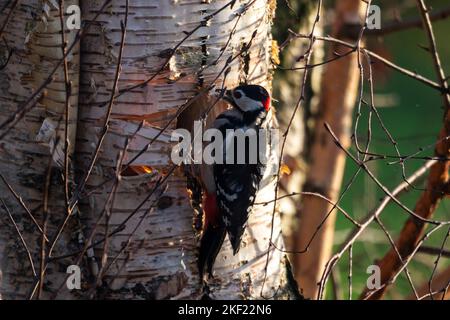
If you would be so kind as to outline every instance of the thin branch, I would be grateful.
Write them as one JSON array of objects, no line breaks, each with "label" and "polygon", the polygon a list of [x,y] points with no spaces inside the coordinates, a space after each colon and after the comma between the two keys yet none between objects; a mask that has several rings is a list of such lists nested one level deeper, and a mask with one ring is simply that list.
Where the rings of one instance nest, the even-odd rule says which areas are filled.
[{"label": "thin branch", "polygon": [[427,246],[423,246],[417,251],[420,253],[430,255],[441,255],[441,256],[446,258],[450,258],[450,250],[446,250],[442,248],[438,248]]},{"label": "thin branch", "polygon": [[0,125],[0,130],[4,130],[0,135],[0,140],[2,140],[17,123],[24,117],[26,113],[33,109],[38,99],[41,95],[46,87],[54,80],[54,75],[59,69],[64,60],[76,46],[80,40],[86,34],[90,27],[97,19],[111,1],[112,0],[105,0],[102,6],[93,19],[93,20],[88,22],[84,27],[79,29],[71,46],[66,50],[66,54],[58,61],[50,72],[48,76],[40,86],[23,102],[18,107],[16,112],[14,113],[2,123]]},{"label": "thin branch", "polygon": [[[380,215],[388,204],[392,201],[392,197],[388,195],[383,198],[383,199],[378,206],[369,213],[363,220],[360,228],[355,229],[342,244],[339,250],[329,261],[326,268],[323,272],[319,285],[319,297],[323,297],[324,288],[330,273],[336,264],[353,243],[355,243],[364,230],[366,230],[376,217]],[[437,162],[433,161],[429,161],[411,175],[407,180],[407,182],[403,182],[390,192],[392,196],[396,197],[397,196],[410,187],[408,186],[413,183],[425,174]]]},{"label": "thin branch", "polygon": [[[41,235],[43,234],[43,230],[42,228],[33,215],[30,210],[24,202],[22,198],[13,188],[8,182],[4,176],[0,172],[0,178],[7,187],[13,196],[17,201],[19,204],[25,211],[29,217],[40,233]],[[46,241],[50,241],[47,239],[46,237]]]},{"label": "thin branch", "polygon": [[[14,11],[19,3],[19,0],[15,0],[10,9],[7,16],[6,17],[4,21],[4,22],[0,28],[0,37],[2,36],[5,29],[11,18]],[[2,9],[4,9],[3,7]]]},{"label": "thin branch", "polygon": [[447,110],[450,108],[450,97],[448,89],[448,84],[442,66],[438,52],[434,33],[429,13],[424,1],[425,0],[417,0],[417,2],[422,19],[424,27],[427,37],[429,41],[430,50],[434,63],[435,70],[439,80],[441,87],[447,89],[446,94],[443,94],[443,100]]},{"label": "thin branch", "polygon": [[352,300],[352,288],[353,290],[352,282],[353,262],[352,264],[353,258],[353,245],[350,245],[348,252],[349,252],[349,261],[348,268],[349,266],[348,277],[348,282],[349,286],[348,290],[348,300]]},{"label": "thin branch", "polygon": [[432,227],[430,231],[420,238],[418,242],[413,247],[409,256],[405,260],[403,265],[399,269],[395,271],[393,275],[389,281],[382,283],[380,287],[375,289],[371,291],[366,291],[361,295],[361,299],[367,300],[372,299],[378,299],[379,296],[381,296],[380,291],[383,293],[387,288],[390,285],[394,283],[398,277],[409,264],[423,243],[435,232],[447,224],[439,224]]},{"label": "thin branch", "polygon": [[436,225],[446,224],[450,223],[446,221],[441,221],[431,220],[424,218],[408,208],[395,197],[379,180],[368,168],[365,163],[358,160],[347,150],[343,147],[341,143],[333,131],[326,122],[324,125],[326,129],[330,134],[333,138],[334,141],[339,148],[346,153],[348,157],[365,171],[369,176],[383,191],[386,195],[390,196],[395,203],[415,219],[420,222],[433,224]]},{"label": "thin branch", "polygon": [[[264,284],[265,285],[267,277],[267,270],[269,263],[269,255],[271,247],[274,246],[272,239],[273,239],[274,229],[274,225],[276,210],[276,205],[279,189],[280,173],[280,169],[282,164],[283,158],[283,154],[287,139],[287,135],[288,135],[298,109],[301,107],[305,99],[306,89],[306,83],[309,72],[306,68],[303,74],[301,90],[299,98],[295,106],[289,121],[287,127],[283,136],[283,140],[277,168],[276,181],[274,193],[275,195],[275,199],[273,207],[271,225],[271,230],[269,240],[269,244],[266,257],[266,262],[264,270],[265,273],[263,283],[261,287],[260,296],[265,299],[268,298],[263,295]],[[304,56],[305,65],[308,65],[310,59],[312,55],[313,51],[315,35],[315,30],[320,18],[322,7],[322,0],[319,0],[317,7],[317,11],[314,23],[313,23],[309,38],[310,39],[308,48]]]},{"label": "thin branch", "polygon": [[[413,28],[423,28],[423,25],[421,17],[413,17],[415,18],[411,18],[401,21],[392,21],[383,23],[383,27],[380,29],[376,29],[368,30],[365,34],[372,36],[383,36],[388,35],[392,33],[402,31]],[[450,7],[445,8],[430,14],[430,21],[437,21],[447,19],[450,15]]]},{"label": "thin branch", "polygon": [[439,262],[444,252],[444,248],[448,239],[450,235],[450,227],[449,227],[445,236],[438,254],[437,253],[437,257],[434,263],[434,267],[432,273],[428,282],[428,287],[431,298],[433,299],[432,288],[433,288],[433,284],[432,284],[436,273]]},{"label": "thin branch", "polygon": [[416,299],[419,300],[419,297],[416,289],[411,278],[410,272],[409,271],[404,262],[400,252],[399,251],[395,243],[395,242],[387,229],[384,225],[379,217],[378,216],[375,220],[377,224],[378,224],[385,234],[389,241],[398,258],[401,262],[402,266],[404,266],[405,270],[405,274],[410,285],[413,291],[413,293]]},{"label": "thin branch", "polygon": [[[449,175],[450,161],[439,161],[430,171],[427,183],[427,188],[420,196],[416,204],[414,211],[420,218],[428,220],[432,216],[438,205],[445,195],[446,189],[446,185],[449,180]],[[391,249],[378,264],[381,270],[381,278],[382,288],[372,292],[364,291],[361,296],[367,299],[380,299],[385,292],[389,284],[393,282],[398,274],[398,270],[402,270],[405,267],[395,252]],[[396,244],[402,259],[410,260],[416,252],[412,250],[419,239],[425,228],[424,220],[419,219],[417,220],[410,217],[403,227]],[[429,15],[427,9],[423,0],[417,0],[418,7],[422,17],[425,31],[429,41],[430,49],[434,64],[437,76],[442,87],[448,89],[448,85],[444,75],[436,45],[434,34]],[[450,96],[446,93],[442,96],[445,107],[444,124],[439,137],[450,135]],[[450,143],[446,140],[437,144],[435,151],[435,155],[439,157],[448,157],[450,154]],[[437,228],[447,223],[442,222],[435,225]]]},{"label": "thin branch", "polygon": [[19,228],[16,223],[10,211],[2,197],[0,197],[0,200],[4,209],[8,215],[9,218],[14,227],[25,250],[27,254],[28,260],[34,277],[37,277],[37,275],[32,256],[27,244],[21,233]]},{"label": "thin branch", "polygon": [[333,206],[333,210],[336,208],[353,224],[358,227],[360,227],[361,226],[359,222],[352,218],[348,212],[336,203],[327,197],[319,193],[313,192],[308,192],[304,191],[302,192],[293,192],[289,194],[278,197],[277,200],[271,200],[262,202],[254,203],[254,205],[263,205],[265,206],[269,204],[284,198],[301,195],[308,196],[312,196],[320,198],[324,200]]},{"label": "thin branch", "polygon": [[66,216],[70,216],[69,201],[69,111],[70,99],[72,88],[69,76],[68,63],[66,54],[67,42],[65,33],[64,12],[64,0],[59,0],[59,13],[61,32],[61,48],[64,61],[63,62],[64,75],[65,93],[65,132],[64,159],[64,194],[65,202]]},{"label": "thin branch", "polygon": [[[377,54],[361,46],[360,49],[367,53],[371,57],[393,69],[409,77],[419,81],[425,84],[430,87],[435,89],[443,93],[450,93],[449,89],[440,85],[437,83],[417,73],[404,68],[399,66]],[[352,48],[356,47],[354,44],[328,36],[315,36],[316,41],[317,40],[335,43]],[[302,35],[294,32],[290,30],[296,37],[303,38],[309,38],[309,35]]]},{"label": "thin branch", "polygon": [[8,44],[5,38],[3,37],[2,39],[5,44],[6,49],[8,52],[8,54],[5,60],[1,66],[0,64],[0,71],[1,71],[6,68],[13,54],[13,50],[9,48]]},{"label": "thin branch", "polygon": [[[40,267],[38,284],[36,298],[38,300],[40,300],[43,289],[45,277],[45,273],[47,269],[47,259],[49,252],[47,252],[47,242],[45,241],[49,216],[49,212],[48,208],[49,204],[49,199],[51,184],[53,153],[48,160],[47,171],[45,180],[44,184],[43,201],[43,217],[42,215],[43,223],[43,233],[41,237],[40,248]],[[56,147],[58,143],[58,139],[55,143],[55,147],[53,151],[54,152],[56,151]]]},{"label": "thin branch", "polygon": [[[103,129],[101,135],[96,144],[96,147],[83,180],[82,181],[79,188],[83,188],[92,170],[100,151],[101,146],[108,131],[111,112],[113,107],[119,80],[120,76],[122,61],[123,51],[125,43],[126,30],[128,21],[128,0],[127,0],[126,5],[124,22],[121,21],[121,29],[122,33],[118,57],[113,86],[111,92],[110,100],[107,109],[105,117],[103,123]],[[73,211],[73,207],[69,207],[67,214],[63,223],[59,226],[58,231],[56,235],[52,241],[49,251],[50,255],[58,239],[70,217]]]}]

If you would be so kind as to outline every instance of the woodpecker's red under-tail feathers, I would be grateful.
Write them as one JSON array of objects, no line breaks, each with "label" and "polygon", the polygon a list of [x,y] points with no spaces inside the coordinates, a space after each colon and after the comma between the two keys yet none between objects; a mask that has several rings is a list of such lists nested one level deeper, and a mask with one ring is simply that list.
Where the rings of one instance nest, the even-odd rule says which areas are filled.
[{"label": "woodpecker's red under-tail feathers", "polygon": [[200,281],[203,281],[203,276],[205,272],[205,267],[209,277],[212,277],[214,263],[224,241],[226,233],[225,226],[222,221],[219,214],[219,209],[217,206],[216,194],[207,192],[203,199],[204,220],[204,224],[200,246],[198,262],[198,265],[200,277]]}]

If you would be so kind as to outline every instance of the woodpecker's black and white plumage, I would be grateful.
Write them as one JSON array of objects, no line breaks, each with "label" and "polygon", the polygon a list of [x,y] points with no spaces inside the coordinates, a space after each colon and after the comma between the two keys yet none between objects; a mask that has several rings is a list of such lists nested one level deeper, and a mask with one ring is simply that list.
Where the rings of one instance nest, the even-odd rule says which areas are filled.
[{"label": "woodpecker's black and white plumage", "polygon": [[[203,200],[204,223],[198,263],[200,275],[202,280],[205,269],[211,277],[213,265],[227,233],[235,255],[239,250],[241,241],[255,198],[262,177],[264,173],[265,165],[259,160],[259,142],[258,140],[257,155],[258,159],[257,163],[249,161],[249,146],[247,141],[245,147],[245,164],[234,163],[216,163],[207,167],[202,173],[205,189]],[[270,96],[266,89],[258,85],[242,85],[227,91],[224,99],[230,103],[232,108],[222,113],[215,119],[213,127],[219,130],[224,138],[223,147],[223,158],[226,159],[227,155],[229,129],[246,131],[251,128],[257,132],[262,128],[267,129],[267,119],[271,101]],[[237,144],[235,144],[234,157],[243,150],[237,150]]]}]

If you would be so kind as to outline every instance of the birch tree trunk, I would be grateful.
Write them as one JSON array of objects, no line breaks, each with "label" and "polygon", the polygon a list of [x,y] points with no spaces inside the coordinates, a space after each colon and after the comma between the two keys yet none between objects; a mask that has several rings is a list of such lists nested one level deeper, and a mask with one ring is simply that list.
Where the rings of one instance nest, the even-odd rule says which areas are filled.
[{"label": "birch tree trunk", "polygon": [[[113,1],[102,14],[82,43],[80,110],[77,151],[79,169],[78,184],[82,183],[102,131],[108,103],[113,91],[117,64],[121,64],[117,95],[114,100],[107,133],[85,189],[93,191],[81,201],[79,208],[86,226],[93,227],[97,218],[101,217],[94,239],[100,240],[107,230],[111,231],[124,224],[125,228],[108,239],[106,249],[103,243],[96,247],[97,266],[92,269],[95,277],[98,269],[103,274],[98,297],[105,298],[163,299],[172,298],[196,299],[203,295],[196,267],[198,238],[184,169],[173,167],[170,157],[174,143],[170,141],[171,132],[179,126],[190,129],[199,114],[214,104],[214,109],[208,117],[207,124],[227,106],[222,102],[215,104],[214,90],[207,90],[210,85],[233,87],[242,82],[255,83],[270,86],[271,23],[274,3],[262,0],[250,1],[155,1],[131,0],[127,9],[124,1]],[[216,277],[210,284],[210,297],[234,299],[267,297],[287,297],[283,252],[269,246],[273,206],[256,206],[250,219],[239,254],[233,257],[230,245],[227,238],[215,265]],[[83,18],[88,21],[98,12],[101,1],[81,1]],[[258,195],[256,202],[271,200],[274,196],[273,176],[266,176],[265,186]],[[277,214],[273,227],[273,241],[279,249],[283,247],[279,219]],[[114,179],[118,165],[126,166],[134,158],[133,162],[122,174],[119,180]],[[127,17],[126,36],[122,37],[121,23]],[[187,106],[181,118],[171,121],[183,106]],[[122,38],[123,54],[119,63]],[[162,127],[168,128],[159,136]],[[192,198],[198,197],[193,189]],[[229,73],[222,72],[230,66]],[[162,178],[164,183],[157,187]],[[114,196],[109,198],[115,188]]]},{"label": "birch tree trunk", "polygon": [[[42,249],[41,242],[43,230],[50,242],[66,214],[64,188],[64,161],[66,117],[66,94],[71,93],[68,102],[68,117],[69,163],[74,148],[78,102],[79,50],[76,44],[67,58],[67,73],[61,63],[63,55],[61,24],[58,3],[53,1],[12,1],[0,0],[0,8],[5,8],[0,14],[0,38],[4,38],[0,50],[0,57],[6,65],[0,72],[0,121],[1,125],[0,172],[0,296],[5,299],[24,299],[39,295],[47,297],[46,293],[40,294],[37,280],[40,276],[42,266],[39,262],[42,253],[47,254],[49,241]],[[64,260],[61,260],[62,265],[56,264],[49,265],[45,272],[45,279],[42,286],[50,290],[54,282],[65,275]],[[55,250],[74,250],[70,227],[59,238]],[[71,31],[65,28],[65,39],[72,44],[77,30]],[[65,0],[66,6],[79,4],[77,0]],[[71,84],[69,93],[64,80],[66,73]],[[13,50],[10,59],[4,59],[9,50]],[[41,85],[49,79],[44,90],[40,90]],[[34,93],[38,93],[33,100],[27,101]],[[31,110],[22,114],[20,110]],[[47,201],[43,201],[47,190]]]},{"label": "birch tree trunk", "polygon": [[[242,82],[257,83],[270,87],[271,24],[275,5],[274,1],[150,1],[65,1],[65,7],[80,4],[84,24],[80,65],[78,45],[75,44],[63,64],[63,41],[57,1],[13,1],[9,8],[6,0],[0,1],[2,33],[6,41],[1,53],[7,56],[7,47],[14,48],[13,54],[0,74],[0,90],[2,133],[0,171],[2,175],[1,193],[3,210],[0,239],[1,296],[7,299],[40,298],[130,298],[135,299],[200,298],[203,294],[196,268],[198,237],[191,200],[199,195],[188,192],[185,171],[172,165],[170,159],[173,143],[169,135],[178,126],[191,127],[196,115],[214,105],[214,109],[208,117],[208,123],[226,107],[222,102],[216,104],[212,85],[232,87]],[[256,206],[250,218],[239,255],[233,257],[228,239],[216,262],[216,277],[210,284],[210,297],[215,298],[285,298],[291,295],[287,281],[284,254],[268,244],[270,235],[277,248],[283,248],[278,214],[272,222],[273,206]],[[76,158],[76,182],[68,195],[64,195],[64,151],[66,106],[69,106],[68,119],[69,160]],[[83,274],[81,290],[70,290],[65,286],[67,266],[79,264]],[[274,176],[267,175],[255,202],[273,200]],[[68,46],[72,48],[77,31],[64,30]],[[17,122],[8,118],[17,111],[25,117]],[[182,119],[172,120],[187,105]],[[76,144],[74,137],[78,109],[78,127]],[[65,197],[72,197],[67,211]],[[50,255],[49,246],[55,247]]]}]

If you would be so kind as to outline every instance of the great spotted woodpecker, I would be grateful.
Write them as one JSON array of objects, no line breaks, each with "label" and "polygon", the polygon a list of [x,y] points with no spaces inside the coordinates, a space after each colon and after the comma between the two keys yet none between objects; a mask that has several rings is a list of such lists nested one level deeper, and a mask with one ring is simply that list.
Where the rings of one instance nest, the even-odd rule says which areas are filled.
[{"label": "great spotted woodpecker", "polygon": [[[234,145],[234,156],[245,151],[245,163],[240,163],[224,161],[207,166],[202,171],[202,178],[205,190],[203,198],[204,221],[198,263],[201,281],[206,270],[211,278],[212,276],[214,263],[227,233],[231,243],[234,255],[239,252],[242,236],[245,230],[248,218],[253,206],[260,181],[264,173],[265,166],[260,160],[259,140],[257,150],[258,162],[250,161],[248,140],[245,145],[245,150],[237,150],[238,144]],[[227,134],[241,128],[244,132],[252,128],[257,132],[261,129],[267,129],[271,99],[266,89],[258,85],[242,85],[226,92],[224,99],[233,107],[222,113],[215,119],[213,127],[219,130],[224,138],[223,145],[223,159],[227,158]]]}]

